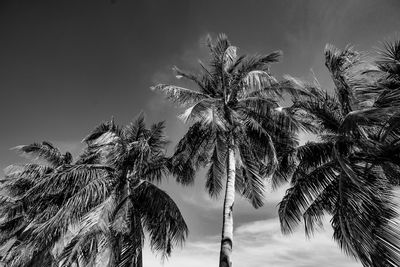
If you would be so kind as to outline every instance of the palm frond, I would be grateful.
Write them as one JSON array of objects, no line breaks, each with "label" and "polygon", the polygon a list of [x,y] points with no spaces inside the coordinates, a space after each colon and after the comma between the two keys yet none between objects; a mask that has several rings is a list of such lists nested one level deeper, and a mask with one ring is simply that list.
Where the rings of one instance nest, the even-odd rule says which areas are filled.
[{"label": "palm frond", "polygon": [[229,46],[225,51],[223,57],[223,68],[226,73],[229,69],[231,69],[235,62],[237,58],[237,47],[233,46]]},{"label": "palm frond", "polygon": [[354,69],[362,63],[362,54],[353,50],[352,46],[347,46],[343,51],[338,49],[332,45],[327,44],[325,48],[325,64],[330,72],[336,88],[336,93],[339,99],[343,113],[346,114],[353,110],[352,106],[355,102],[354,93],[350,85],[355,76]]},{"label": "palm frond", "polygon": [[[378,172],[370,173],[364,174],[369,176],[361,188],[350,180],[345,179],[345,175],[340,176],[339,189],[339,198],[336,204],[332,224],[334,231],[334,237],[344,252],[359,259],[366,266],[374,266],[377,260],[384,265],[388,264],[394,266],[399,263],[398,247],[399,233],[393,230],[390,221],[397,216],[392,201],[392,190],[386,186],[384,180],[377,178]],[[380,242],[375,241],[380,238]],[[355,170],[358,174],[360,171]],[[389,237],[392,233],[394,235]]]},{"label": "palm frond", "polygon": [[145,181],[135,189],[131,197],[132,203],[135,209],[139,211],[142,216],[142,221],[145,229],[149,232],[150,240],[150,244],[153,249],[161,252],[163,256],[169,256],[174,245],[181,245],[186,238],[188,233],[188,229],[184,220],[178,208],[172,199],[163,191],[152,184]]},{"label": "palm frond", "polygon": [[264,205],[266,175],[263,171],[259,161],[254,153],[248,145],[248,143],[243,143],[239,145],[240,157],[239,167],[241,167],[237,175],[239,182],[237,185],[237,188],[241,195],[248,199],[253,206],[253,207],[258,208]]},{"label": "palm frond", "polygon": [[395,107],[399,108],[400,106],[400,99],[399,101],[400,95],[400,90],[388,90],[386,89],[379,95],[374,103],[374,106],[380,108],[388,108]]},{"label": "palm frond", "polygon": [[75,193],[78,190],[92,181],[100,177],[109,177],[114,170],[112,168],[102,165],[75,165],[77,166],[72,166],[60,172],[43,177],[36,185],[26,192],[25,199],[34,202],[34,200],[39,198],[44,195],[54,195],[58,193],[63,191]]},{"label": "palm frond", "polygon": [[152,87],[152,91],[153,90],[159,91],[165,94],[167,98],[168,99],[184,107],[192,105],[202,100],[209,98],[209,96],[201,92],[190,89],[185,88],[172,85],[160,84],[157,85]]},{"label": "palm frond", "polygon": [[226,168],[225,164],[227,159],[227,148],[225,140],[222,136],[218,135],[216,141],[213,151],[213,153],[210,159],[211,164],[207,173],[206,179],[206,183],[205,187],[211,197],[218,197],[220,193],[223,188],[222,181],[222,177],[224,177]]},{"label": "palm frond", "polygon": [[145,117],[143,112],[141,112],[134,120],[134,121],[124,127],[123,128],[124,136],[125,140],[129,143],[133,142],[138,141],[139,138],[143,137],[146,131]]},{"label": "palm frond", "polygon": [[345,117],[342,123],[341,128],[341,132],[346,133],[352,132],[360,126],[364,126],[379,125],[396,109],[392,107],[387,108],[367,108],[360,110],[349,112]]},{"label": "palm frond", "polygon": [[305,227],[305,232],[308,237],[312,235],[317,227],[322,227],[322,219],[326,213],[333,214],[334,212],[334,207],[338,197],[338,182],[339,181],[335,180],[327,186],[325,188],[312,202],[305,210],[303,214],[303,218]]},{"label": "palm frond", "polygon": [[191,73],[187,71],[182,70],[175,66],[174,65],[173,69],[178,79],[184,78],[193,82],[200,88],[202,92],[208,94],[208,93],[212,93],[212,89],[210,92],[209,88],[210,89],[207,82],[208,81],[207,76],[210,76],[208,75],[198,75]]},{"label": "palm frond", "polygon": [[308,142],[304,145],[300,146],[297,150],[297,155],[301,163],[302,168],[311,168],[319,166],[328,162],[332,160],[334,155],[333,154],[333,150],[334,144],[331,142]]},{"label": "palm frond", "polygon": [[108,132],[115,134],[112,136],[116,136],[121,137],[123,133],[122,134],[122,130],[119,127],[115,125],[114,121],[113,120],[108,122],[103,122],[101,123],[97,126],[95,128],[89,135],[82,140],[82,142],[89,143],[96,140],[104,134]]},{"label": "palm frond", "polygon": [[49,142],[43,141],[45,142],[39,143],[34,143],[30,145],[23,145],[14,147],[13,149],[25,154],[33,157],[37,159],[41,159],[46,161],[47,162],[53,167],[57,167],[63,164],[64,162],[63,157],[59,150],[55,147]]},{"label": "palm frond", "polygon": [[399,80],[400,78],[400,40],[392,40],[394,41],[389,41],[383,42],[383,48],[379,50],[378,51],[381,57],[377,62],[377,64],[381,71],[388,73],[388,79],[395,79]]},{"label": "palm frond", "polygon": [[298,168],[293,175],[292,183],[292,187],[287,190],[285,195],[279,205],[279,214],[281,225],[281,229],[284,234],[291,233],[293,230],[301,221],[303,213],[314,199],[321,194],[322,191],[336,179],[337,171],[337,163],[333,161],[324,164],[308,172],[303,170],[302,168]]},{"label": "palm frond", "polygon": [[272,83],[277,83],[277,80],[268,73],[264,71],[259,70],[255,70],[250,72],[243,78],[243,82],[245,86],[251,90],[259,91],[266,88],[270,87]]},{"label": "palm frond", "polygon": [[190,127],[188,131],[185,135],[179,142],[176,148],[176,150],[171,160],[171,172],[176,178],[179,183],[186,185],[193,183],[195,172],[200,166],[207,162],[200,156],[209,153],[207,152],[213,148],[210,145],[212,140],[214,140],[214,134],[211,128],[205,127],[199,121]]},{"label": "palm frond", "polygon": [[166,177],[169,173],[168,164],[169,166],[168,158],[162,155],[158,155],[149,159],[148,161],[142,163],[142,167],[139,173],[140,178],[151,182],[161,182],[162,177]]},{"label": "palm frond", "polygon": [[[39,186],[44,190],[42,186],[47,185],[46,191],[39,193],[40,191],[36,193],[40,188],[36,187],[28,191],[27,195],[28,199],[36,198],[36,196],[47,194],[54,194],[54,190],[55,186],[59,185],[58,190],[66,190],[71,192],[72,196],[65,202],[60,210],[49,220],[38,224],[32,223],[28,227],[36,236],[37,240],[41,240],[45,244],[53,240],[56,240],[67,231],[69,225],[78,223],[83,216],[93,208],[105,200],[111,193],[115,180],[103,167],[99,170],[95,169],[77,172],[68,172],[58,177],[53,177],[50,182],[46,181],[43,185]],[[65,183],[69,180],[70,182],[72,178],[72,183],[68,184],[74,184],[75,188],[71,190],[65,188]],[[73,181],[75,179],[79,180],[80,183]],[[64,184],[63,187],[60,183]]]},{"label": "palm frond", "polygon": [[[75,263],[80,261],[80,258],[82,258],[82,250],[85,245],[91,244],[91,251],[87,254],[93,255],[97,255],[97,244],[100,238],[105,233],[99,229],[91,229],[88,231],[84,231],[83,233],[79,233],[72,238],[69,243],[65,246],[63,250],[58,257],[58,261],[61,267],[67,267],[74,266]],[[89,265],[84,265],[87,266]]]}]

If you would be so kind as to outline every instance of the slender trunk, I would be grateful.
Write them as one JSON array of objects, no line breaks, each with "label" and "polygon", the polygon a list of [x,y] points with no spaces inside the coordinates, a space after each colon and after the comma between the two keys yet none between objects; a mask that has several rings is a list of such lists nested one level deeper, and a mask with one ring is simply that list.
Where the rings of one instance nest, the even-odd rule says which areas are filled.
[{"label": "slender trunk", "polygon": [[136,267],[143,267],[142,253],[142,249],[140,249],[137,256],[136,261],[136,265],[137,263]]},{"label": "slender trunk", "polygon": [[235,158],[234,149],[231,143],[228,149],[228,161],[227,176],[225,196],[224,202],[223,213],[223,221],[222,234],[220,254],[220,258],[219,267],[232,267],[231,257],[233,242],[233,209],[235,193],[235,177],[236,173],[235,164]]},{"label": "slender trunk", "polygon": [[[122,248],[122,238],[123,238],[121,234],[112,229],[111,228],[111,233],[113,237],[113,241],[110,248],[110,259],[108,265],[108,267],[113,267],[119,265],[119,264],[121,260]],[[120,174],[120,177],[119,175],[121,181],[117,188],[116,196],[117,200],[116,203],[121,203],[129,194],[129,183],[127,178],[130,174],[126,168],[121,168],[123,169]],[[119,212],[125,212],[125,216],[128,211],[123,206]],[[115,219],[114,217],[113,220]]]},{"label": "slender trunk", "polygon": [[137,248],[136,252],[134,256],[133,263],[132,267],[142,267],[143,265],[142,258],[143,238],[142,240],[143,234],[143,230],[141,222],[141,217],[136,213],[138,212],[133,212],[135,213],[131,215],[134,219],[133,225],[130,227],[133,227],[132,232],[135,237],[135,242],[134,244]]}]

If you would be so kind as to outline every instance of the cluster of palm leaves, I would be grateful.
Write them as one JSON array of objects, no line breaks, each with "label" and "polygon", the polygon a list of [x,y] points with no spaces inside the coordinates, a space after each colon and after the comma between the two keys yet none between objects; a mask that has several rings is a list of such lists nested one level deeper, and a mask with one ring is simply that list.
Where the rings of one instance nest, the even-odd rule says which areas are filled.
[{"label": "cluster of palm leaves", "polygon": [[[367,64],[365,56],[349,47],[342,51],[328,44],[325,51],[326,66],[331,74],[335,89],[333,94],[321,89],[317,81],[310,83],[289,77],[279,80],[272,75],[270,65],[279,60],[280,52],[263,55],[240,55],[225,35],[221,33],[215,41],[207,39],[210,56],[209,66],[200,63],[200,72],[196,74],[174,68],[178,79],[184,78],[195,85],[195,89],[163,84],[156,85],[152,88],[165,94],[167,98],[185,108],[181,119],[191,125],[170,158],[165,155],[167,140],[164,134],[164,123],[157,123],[147,129],[142,114],[132,123],[124,127],[116,126],[113,121],[100,124],[84,141],[86,148],[74,163],[70,153],[63,154],[49,142],[16,147],[20,151],[41,161],[29,164],[10,166],[1,182],[0,207],[0,255],[7,266],[98,266],[105,258],[107,266],[142,266],[142,249],[146,230],[149,234],[151,248],[166,257],[170,255],[172,248],[185,240],[188,230],[180,211],[171,198],[154,184],[170,173],[183,185],[192,185],[199,168],[207,168],[205,187],[210,196],[217,198],[224,192],[222,232],[219,267],[232,266],[231,256],[233,244],[233,209],[236,192],[250,201],[254,208],[262,207],[268,183],[274,188],[289,180],[291,185],[279,206],[280,221],[283,233],[290,233],[303,221],[308,236],[321,225],[326,214],[330,215],[335,239],[343,251],[359,260],[366,267],[400,266],[400,234],[395,223],[397,212],[394,197],[394,187],[400,183],[400,42],[386,43],[378,61]],[[297,135],[300,131],[307,131],[317,135],[319,140],[299,146]]]},{"label": "cluster of palm leaves", "polygon": [[399,104],[400,82],[400,42],[386,43],[385,49],[381,51],[382,58],[373,65],[366,63],[366,56],[348,47],[342,51],[328,44],[325,50],[326,66],[331,74],[335,88],[334,94],[329,94],[322,90],[317,83],[308,84],[298,81],[296,85],[310,92],[309,96],[295,104],[294,111],[309,116],[319,127],[318,142],[308,142],[297,149],[299,164],[291,180],[291,185],[280,204],[279,213],[283,232],[292,232],[295,226],[304,221],[306,235],[311,235],[317,227],[321,225],[325,214],[332,215],[331,222],[334,232],[334,238],[345,252],[359,260],[365,266],[400,266],[400,235],[395,220],[398,215],[393,190],[395,185],[399,185],[400,171],[400,108]]},{"label": "cluster of palm leaves", "polygon": [[43,162],[9,167],[2,182],[1,215],[2,220],[0,225],[3,262],[10,266],[142,266],[142,250],[144,239],[144,231],[148,231],[151,247],[156,251],[160,251],[163,256],[169,256],[174,245],[179,245],[185,240],[188,230],[182,215],[173,200],[152,182],[159,182],[168,172],[168,161],[165,155],[165,147],[168,143],[164,134],[164,123],[157,123],[146,129],[143,116],[139,116],[134,122],[122,128],[115,125],[113,121],[100,124],[84,141],[87,147],[79,158],[74,164],[70,153],[63,155],[49,142],[16,147],[23,153],[39,158]]}]

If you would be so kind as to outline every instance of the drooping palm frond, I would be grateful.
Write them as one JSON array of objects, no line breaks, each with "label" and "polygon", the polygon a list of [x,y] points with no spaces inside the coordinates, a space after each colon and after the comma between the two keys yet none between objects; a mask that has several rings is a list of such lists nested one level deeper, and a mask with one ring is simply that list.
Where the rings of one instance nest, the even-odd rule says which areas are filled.
[{"label": "drooping palm frond", "polygon": [[[253,147],[248,143],[243,143],[239,145],[240,157],[240,161],[238,165],[239,169],[237,176],[239,181],[237,185],[236,184],[237,189],[241,194],[243,196],[250,201],[254,208],[258,208],[264,205],[264,199],[266,191],[266,181],[270,173],[263,171],[263,165],[260,158],[254,152]],[[275,167],[266,165],[266,167],[271,168]]]},{"label": "drooping palm frond", "polygon": [[211,164],[207,173],[205,187],[211,197],[218,197],[223,189],[223,185],[221,179],[224,175],[226,171],[225,164],[227,157],[227,152],[228,152],[225,138],[221,135],[217,135],[216,140],[210,160]]},{"label": "drooping palm frond", "polygon": [[307,208],[312,200],[316,197],[328,186],[335,180],[337,167],[337,162],[328,162],[315,168],[308,172],[301,168],[298,168],[293,175],[292,181],[293,187],[288,189],[283,199],[279,205],[279,212],[281,223],[283,233],[290,233],[301,221],[304,212]]},{"label": "drooping palm frond", "polygon": [[145,181],[132,191],[131,200],[134,208],[141,214],[144,228],[149,232],[151,248],[161,252],[163,256],[169,256],[174,245],[182,245],[186,238],[188,233],[188,229],[182,215],[174,202],[165,192],[148,182]]},{"label": "drooping palm frond", "polygon": [[211,148],[210,144],[214,139],[214,135],[212,129],[205,127],[200,123],[196,123],[191,126],[189,130],[185,135],[179,142],[176,148],[176,150],[171,160],[171,172],[175,175],[178,182],[182,184],[187,185],[193,183],[194,179],[195,171],[201,166],[205,163],[202,159],[201,155],[208,152]]},{"label": "drooping palm frond", "polygon": [[322,227],[322,220],[326,212],[331,215],[334,213],[334,206],[337,201],[338,191],[338,181],[334,180],[327,186],[323,190],[308,206],[305,210],[303,214],[303,218],[304,222],[306,236],[310,237],[314,232],[317,227]]},{"label": "drooping palm frond", "polygon": [[[369,173],[362,173],[369,178],[361,187],[353,184],[342,176],[339,182],[339,197],[336,203],[334,216],[332,219],[332,225],[334,229],[334,237],[345,252],[357,258],[362,262],[364,266],[375,266],[377,260],[381,263],[377,266],[395,266],[399,264],[399,249],[398,245],[399,237],[399,233],[394,230],[393,220],[397,215],[392,199],[392,190],[384,181],[383,177],[377,179],[377,175],[382,172],[376,169],[370,169]],[[349,216],[349,214],[355,214],[356,211],[359,216]],[[355,170],[359,175],[362,170]]]}]

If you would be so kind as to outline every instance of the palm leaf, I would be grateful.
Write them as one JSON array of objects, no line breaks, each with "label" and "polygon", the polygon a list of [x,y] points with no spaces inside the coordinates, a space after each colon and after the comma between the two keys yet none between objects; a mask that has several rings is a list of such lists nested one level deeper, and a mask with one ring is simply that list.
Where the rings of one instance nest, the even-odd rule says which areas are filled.
[{"label": "palm leaf", "polygon": [[160,91],[165,94],[168,99],[180,105],[185,107],[186,106],[191,105],[205,99],[209,98],[209,96],[203,93],[194,90],[176,86],[173,85],[159,84],[155,86],[150,89]]},{"label": "palm leaf", "polygon": [[164,256],[169,256],[171,250],[174,245],[180,245],[185,240],[188,233],[188,229],[184,220],[178,208],[174,202],[165,192],[148,182],[144,182],[136,188],[131,196],[131,200],[134,208],[139,211],[142,216],[142,221],[145,229],[149,232],[151,248],[157,251],[161,251]]},{"label": "palm leaf", "polygon": [[28,155],[47,161],[51,166],[56,167],[60,166],[64,162],[61,154],[59,150],[52,145],[51,143],[45,141],[40,144],[38,143],[34,143],[30,145],[23,145],[15,147],[13,149],[25,154]]}]

